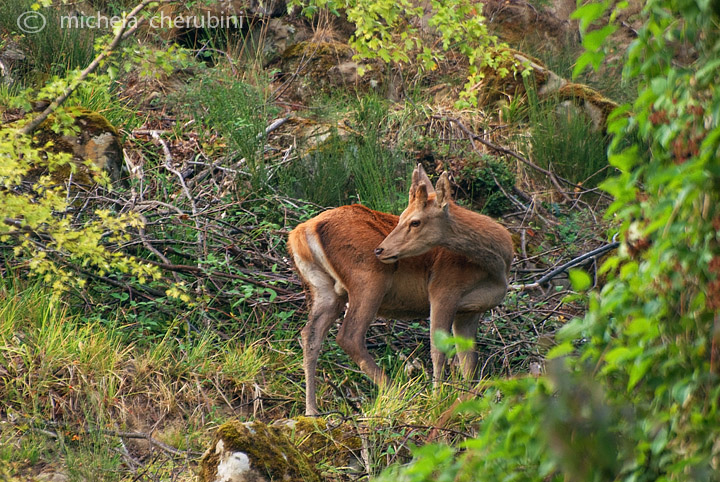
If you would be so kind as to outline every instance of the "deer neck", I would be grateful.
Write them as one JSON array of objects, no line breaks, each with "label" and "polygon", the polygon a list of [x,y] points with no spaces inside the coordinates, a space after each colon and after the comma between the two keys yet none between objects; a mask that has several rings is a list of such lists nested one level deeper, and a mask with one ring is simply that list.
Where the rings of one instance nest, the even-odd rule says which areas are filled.
[{"label": "deer neck", "polygon": [[507,242],[509,237],[506,230],[487,217],[458,206],[454,203],[450,203],[448,214],[449,232],[441,244],[445,248],[463,255],[482,267],[490,274],[495,274],[505,276],[509,271],[513,253],[507,248],[513,244]]}]

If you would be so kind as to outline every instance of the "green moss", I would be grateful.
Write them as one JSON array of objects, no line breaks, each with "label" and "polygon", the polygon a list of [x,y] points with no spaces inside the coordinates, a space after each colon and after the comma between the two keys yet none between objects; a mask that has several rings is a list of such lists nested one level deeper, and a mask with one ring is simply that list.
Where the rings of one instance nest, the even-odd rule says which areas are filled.
[{"label": "green moss", "polygon": [[321,57],[332,56],[336,58],[351,58],[353,54],[353,49],[346,44],[335,42],[321,42],[303,41],[290,46],[284,52],[281,57],[285,60],[313,56],[317,56]]},{"label": "green moss", "polygon": [[252,468],[267,476],[271,480],[281,480],[287,482],[320,482],[320,478],[308,458],[295,447],[289,438],[274,428],[260,422],[253,422],[250,426],[235,420],[223,424],[218,430],[212,445],[202,458],[200,480],[209,482],[215,480],[219,458],[215,451],[218,442],[222,440],[227,451],[245,453],[250,460]]},{"label": "green moss", "polygon": [[343,466],[348,465],[354,456],[353,452],[359,452],[362,444],[355,428],[347,423],[329,427],[326,419],[305,417],[296,417],[294,428],[294,439],[299,449],[310,456],[315,461],[320,462],[330,460],[334,465]]},{"label": "green moss", "polygon": [[[37,147],[50,145],[49,150],[55,153],[69,153],[73,155],[73,166],[68,165],[60,166],[51,173],[52,177],[57,183],[62,184],[72,175],[75,182],[82,184],[91,185],[95,184],[94,176],[91,168],[86,164],[91,163],[98,168],[107,172],[113,182],[119,180],[120,176],[122,150],[117,130],[101,114],[82,108],[70,108],[66,112],[72,116],[78,132],[73,135],[65,135],[55,132],[52,128],[58,121],[55,115],[51,115],[39,126],[34,135]],[[37,169],[30,172],[29,179],[36,179],[45,173],[45,169]],[[105,139],[98,143],[104,135],[111,135],[112,139]]]},{"label": "green moss", "polygon": [[584,84],[568,83],[560,88],[558,91],[558,97],[561,99],[569,99],[571,100],[580,99],[584,100],[601,109],[604,119],[617,107],[617,103],[607,98],[596,90]]}]

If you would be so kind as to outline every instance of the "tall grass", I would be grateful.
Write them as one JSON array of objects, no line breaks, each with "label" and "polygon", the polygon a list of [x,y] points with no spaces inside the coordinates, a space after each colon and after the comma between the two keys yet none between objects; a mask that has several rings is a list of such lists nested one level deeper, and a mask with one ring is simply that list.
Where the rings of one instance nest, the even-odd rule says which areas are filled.
[{"label": "tall grass", "polygon": [[264,154],[265,138],[264,132],[269,120],[278,110],[269,101],[267,89],[231,78],[222,78],[218,75],[202,78],[190,85],[181,100],[196,121],[210,130],[214,130],[227,140],[240,168],[250,179],[254,188],[262,187],[266,181],[267,173]]},{"label": "tall grass", "polygon": [[94,57],[94,42],[99,30],[91,29],[70,28],[66,25],[62,25],[61,18],[67,12],[63,9],[55,7],[42,9],[38,12],[43,15],[46,20],[44,28],[36,33],[23,33],[18,26],[18,19],[23,13],[32,11],[33,0],[14,0],[0,2],[0,29],[16,35],[23,52],[28,57],[25,69],[21,72],[23,79],[27,78],[30,82],[23,82],[29,85],[34,80],[42,81],[53,75],[64,75],[67,71],[88,65]]},{"label": "tall grass", "polygon": [[71,106],[75,105],[99,113],[109,121],[117,130],[131,131],[143,124],[143,119],[131,105],[131,101],[127,98],[123,98],[119,88],[107,75],[92,77],[77,88],[65,104]]},{"label": "tall grass", "polygon": [[[301,391],[284,373],[299,377],[300,358],[292,339],[270,343],[265,340],[222,340],[211,329],[178,338],[176,326],[171,326],[166,335],[147,345],[129,344],[116,326],[124,325],[123,319],[89,322],[62,303],[52,301],[46,288],[7,277],[0,282],[0,449],[0,468],[6,467],[13,476],[35,472],[37,466],[49,465],[62,470],[71,480],[125,480],[128,473],[120,439],[111,433],[115,431],[146,431],[155,425],[154,437],[181,449],[202,452],[210,434],[206,424],[264,408],[261,404],[254,408],[253,400],[260,389],[271,399],[286,400],[290,410],[300,410]],[[185,477],[177,477],[178,473],[166,474],[174,480],[195,480],[186,460]],[[6,475],[1,468],[0,480]]]},{"label": "tall grass", "polygon": [[609,175],[607,156],[607,142],[606,135],[595,127],[589,117],[571,101],[559,102],[557,98],[539,99],[533,89],[528,89],[529,110],[532,156],[539,165],[577,183],[583,183],[589,187],[595,186]]},{"label": "tall grass", "polygon": [[348,110],[351,117],[352,131],[340,133],[333,129],[328,138],[312,148],[280,173],[278,187],[288,195],[306,199],[324,206],[335,206],[358,202],[373,209],[398,213],[405,207],[406,201],[405,193],[411,167],[404,154],[397,149],[387,145],[392,122],[389,115],[387,102],[371,95],[349,101]]}]

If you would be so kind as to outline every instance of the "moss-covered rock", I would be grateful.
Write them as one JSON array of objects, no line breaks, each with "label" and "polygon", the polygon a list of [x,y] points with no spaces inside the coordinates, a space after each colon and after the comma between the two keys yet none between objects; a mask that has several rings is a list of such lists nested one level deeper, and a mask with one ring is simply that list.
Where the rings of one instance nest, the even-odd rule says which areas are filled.
[{"label": "moss-covered rock", "polygon": [[[55,153],[68,153],[72,154],[75,171],[72,175],[74,182],[87,185],[94,185],[92,169],[88,166],[94,166],[105,172],[113,183],[120,180],[123,161],[123,151],[118,132],[101,114],[80,108],[69,110],[75,121],[76,134],[65,134],[56,132],[51,128],[56,121],[52,115],[38,127],[34,134],[37,146],[48,149]],[[53,171],[52,176],[57,182],[62,184],[70,178],[72,168],[68,165]],[[31,172],[30,177],[35,178],[45,173],[38,169]]]},{"label": "moss-covered rock", "polygon": [[299,450],[306,455],[317,465],[331,465],[336,468],[358,469],[362,466],[360,452],[362,443],[355,427],[347,423],[333,424],[322,418],[306,417],[301,416],[294,419],[277,421],[271,426],[284,432]]},{"label": "moss-covered rock", "polygon": [[617,103],[607,98],[597,91],[583,84],[571,83],[566,83],[557,92],[559,98],[564,99],[581,104],[586,114],[592,121],[596,129],[604,129],[605,127],[608,115],[617,107]]},{"label": "moss-covered rock", "polygon": [[200,464],[199,482],[249,482],[272,481],[295,482],[320,482],[320,478],[310,459],[299,451],[288,437],[276,428],[270,427],[261,422],[242,423],[238,421],[229,421],[221,426],[217,431],[212,444],[202,457]]},{"label": "moss-covered rock", "polygon": [[[363,90],[376,90],[382,87],[384,78],[383,74],[385,67],[381,61],[356,62],[353,58],[354,50],[345,43],[330,40],[326,41],[303,41],[289,46],[274,63],[279,69],[278,81],[285,82],[288,87],[285,93],[298,100],[308,100],[322,91],[329,91],[342,87],[351,87]],[[367,71],[363,76],[359,75],[359,68]]]},{"label": "moss-covered rock", "polygon": [[[528,84],[536,87],[539,95],[542,96],[558,90],[566,81],[544,66],[541,61],[515,49],[503,47],[498,47],[495,52],[499,60],[493,67],[487,66],[482,69],[484,77],[482,83],[478,85],[478,100],[481,105],[487,105],[519,95],[524,95]],[[529,68],[529,83],[520,73]]]}]

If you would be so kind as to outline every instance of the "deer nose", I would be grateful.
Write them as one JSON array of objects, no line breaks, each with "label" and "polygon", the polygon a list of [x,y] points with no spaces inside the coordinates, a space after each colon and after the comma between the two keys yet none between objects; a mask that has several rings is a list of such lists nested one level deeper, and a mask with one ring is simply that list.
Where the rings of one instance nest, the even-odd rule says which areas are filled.
[{"label": "deer nose", "polygon": [[374,252],[376,256],[379,256],[383,253],[384,249],[379,247],[375,249]]}]

